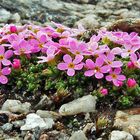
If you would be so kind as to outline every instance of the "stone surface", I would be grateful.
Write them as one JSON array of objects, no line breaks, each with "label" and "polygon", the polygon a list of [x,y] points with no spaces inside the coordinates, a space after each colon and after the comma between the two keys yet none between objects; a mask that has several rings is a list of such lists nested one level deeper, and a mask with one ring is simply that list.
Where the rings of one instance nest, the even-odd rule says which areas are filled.
[{"label": "stone surface", "polygon": [[81,130],[74,132],[72,135],[69,140],[88,140],[85,135],[83,131]]},{"label": "stone surface", "polygon": [[34,108],[37,110],[40,109],[44,108],[48,107],[47,108],[51,106],[52,105],[52,101],[48,96],[44,95],[43,94],[40,101],[39,101],[37,105],[36,104]]},{"label": "stone surface", "polygon": [[121,131],[115,130],[111,132],[109,140],[134,140],[133,136],[130,134],[124,131]]},{"label": "stone surface", "polygon": [[12,100],[8,99],[8,101],[7,99],[3,105],[1,110],[5,111],[9,111],[15,113],[28,113],[30,110],[31,104],[26,102],[24,103],[22,103],[18,100]]},{"label": "stone surface", "polygon": [[26,121],[25,126],[24,124],[21,128],[21,130],[31,130],[37,128],[35,127],[39,127],[41,130],[48,129],[52,128],[52,127],[54,124],[54,122],[52,118],[44,118],[44,119],[37,115],[38,114],[32,113],[30,114],[28,114],[26,118]]},{"label": "stone surface", "polygon": [[10,18],[11,17],[11,13],[5,9],[0,9],[0,22],[2,22],[7,23],[7,22]]},{"label": "stone surface", "polygon": [[73,101],[63,105],[60,107],[59,112],[62,116],[73,115],[81,113],[94,112],[95,112],[96,101],[96,97],[91,95],[86,95],[88,96],[84,96],[81,98],[79,98]]},{"label": "stone surface", "polygon": [[131,110],[127,111],[129,112],[117,111],[114,122],[114,127],[122,129],[122,130],[127,132],[130,133],[136,137],[137,137],[138,140],[140,140],[140,111],[136,113],[135,111],[134,114],[129,113],[131,112]]},{"label": "stone surface", "polygon": [[98,18],[94,15],[86,15],[85,18],[82,19],[77,22],[76,23],[77,27],[80,23],[81,24],[85,27],[83,28],[90,29],[94,29],[99,27],[100,26],[98,20]]},{"label": "stone surface", "polygon": [[[21,19],[21,22],[24,23],[33,22],[37,24],[50,22],[52,20],[56,22],[58,22],[71,26],[75,25],[75,23],[79,20],[83,22],[83,23],[88,22],[85,24],[93,23],[90,25],[95,25],[99,23],[99,26],[103,26],[108,25],[109,22],[115,21],[119,19],[136,18],[140,18],[140,13],[139,9],[140,5],[140,1],[136,0],[110,0],[112,1],[104,0],[29,0],[2,0],[0,4],[1,8],[0,9],[2,9],[6,10],[8,17],[5,21],[8,21],[9,17],[11,21],[11,18],[9,16],[10,14],[8,13],[12,13],[12,15],[16,13],[18,13]],[[96,15],[94,16],[98,18],[89,19],[89,15]],[[5,18],[5,16],[1,15],[2,16]],[[88,21],[84,20],[88,19]],[[94,23],[91,22],[93,21]]]},{"label": "stone surface", "polygon": [[37,110],[36,114],[40,116],[42,118],[53,118],[51,119],[56,120],[62,117],[57,113],[52,111],[38,110]]},{"label": "stone surface", "polygon": [[25,124],[25,121],[23,120],[16,120],[18,121],[14,121],[11,123],[15,126],[13,127],[19,128]]},{"label": "stone surface", "polygon": [[11,131],[13,127],[13,124],[9,123],[4,124],[1,128],[4,130],[2,131]]}]

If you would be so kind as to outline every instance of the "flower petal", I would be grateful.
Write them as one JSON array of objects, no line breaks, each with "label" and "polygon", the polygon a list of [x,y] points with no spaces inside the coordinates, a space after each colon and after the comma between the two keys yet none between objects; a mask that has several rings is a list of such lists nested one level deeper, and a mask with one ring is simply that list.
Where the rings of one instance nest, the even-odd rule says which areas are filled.
[{"label": "flower petal", "polygon": [[120,74],[121,72],[121,68],[115,68],[114,71],[115,74]]},{"label": "flower petal", "polygon": [[122,53],[122,49],[118,47],[114,48],[111,50],[111,53],[115,54],[113,55],[120,54]]},{"label": "flower petal", "polygon": [[95,76],[98,80],[99,79],[103,78],[103,74],[98,72],[96,74],[95,72]]},{"label": "flower petal", "polygon": [[68,64],[66,63],[59,63],[57,66],[58,69],[60,70],[64,70],[68,69]]},{"label": "flower petal", "polygon": [[8,82],[8,78],[6,76],[2,75],[0,77],[0,83],[5,84]]},{"label": "flower petal", "polygon": [[83,56],[81,55],[77,55],[74,60],[73,63],[76,64],[80,63],[83,59]]},{"label": "flower petal", "polygon": [[102,66],[104,62],[103,58],[99,57],[95,60],[97,61],[94,63],[98,66]]},{"label": "flower petal", "polygon": [[95,67],[95,63],[90,59],[87,59],[86,62],[86,67],[90,69],[93,69]]},{"label": "flower petal", "polygon": [[2,59],[2,64],[5,66],[7,66],[11,64],[11,61],[10,61],[6,59],[4,59],[3,61]]},{"label": "flower petal", "polygon": [[114,54],[110,53],[107,55],[108,60],[113,61],[115,57]]},{"label": "flower petal", "polygon": [[118,87],[119,85],[118,80],[114,79],[113,80],[113,84]]},{"label": "flower petal", "polygon": [[84,64],[82,62],[81,64],[75,65],[74,69],[77,70],[81,70],[82,69]]},{"label": "flower petal", "polygon": [[123,63],[120,61],[113,61],[111,65],[112,68],[115,68],[122,67]]},{"label": "flower petal", "polygon": [[3,55],[5,51],[5,48],[2,46],[0,46],[0,55]]},{"label": "flower petal", "polygon": [[6,67],[2,69],[2,74],[5,75],[9,75],[11,73],[11,69],[12,68]]},{"label": "flower petal", "polygon": [[64,62],[68,63],[72,62],[72,57],[69,55],[67,54],[63,56],[63,58]]},{"label": "flower petal", "polygon": [[111,75],[109,75],[105,77],[107,81],[112,81],[113,80]]},{"label": "flower petal", "polygon": [[5,52],[4,57],[7,59],[9,59],[11,56],[12,58],[13,52],[12,50],[9,50]]},{"label": "flower petal", "polygon": [[94,75],[94,71],[92,70],[88,70],[86,71],[85,71],[84,75],[89,77]]},{"label": "flower petal", "polygon": [[73,69],[68,69],[67,71],[67,75],[70,76],[74,76],[75,72],[75,70]]},{"label": "flower petal", "polygon": [[123,75],[118,75],[118,78],[117,79],[121,81],[127,80],[125,79],[127,78]]},{"label": "flower petal", "polygon": [[111,67],[107,65],[104,66],[100,68],[102,69],[100,69],[102,73],[108,73],[111,69]]}]

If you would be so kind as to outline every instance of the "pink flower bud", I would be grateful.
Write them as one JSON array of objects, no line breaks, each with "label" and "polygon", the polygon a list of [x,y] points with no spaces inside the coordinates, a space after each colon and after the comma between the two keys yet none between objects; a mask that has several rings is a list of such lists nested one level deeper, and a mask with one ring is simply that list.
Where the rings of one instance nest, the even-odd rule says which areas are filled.
[{"label": "pink flower bud", "polygon": [[103,88],[100,90],[101,94],[106,95],[108,94],[108,90],[105,88]]},{"label": "pink flower bud", "polygon": [[136,67],[135,66],[133,63],[133,62],[129,61],[127,64],[127,67],[131,69]]},{"label": "pink flower bud", "polygon": [[15,25],[11,25],[10,28],[10,32],[14,33],[17,32],[17,29]]},{"label": "pink flower bud", "polygon": [[19,59],[14,59],[13,61],[13,65],[12,65],[14,69],[20,69],[21,68],[21,64]]},{"label": "pink flower bud", "polygon": [[128,78],[127,82],[127,86],[130,88],[132,88],[136,86],[137,82],[134,80],[136,79]]}]

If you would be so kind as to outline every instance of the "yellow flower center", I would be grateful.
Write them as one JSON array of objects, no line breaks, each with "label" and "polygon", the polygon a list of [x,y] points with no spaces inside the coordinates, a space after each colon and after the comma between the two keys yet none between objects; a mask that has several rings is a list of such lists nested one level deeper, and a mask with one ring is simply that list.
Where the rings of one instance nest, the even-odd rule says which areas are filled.
[{"label": "yellow flower center", "polygon": [[80,54],[80,52],[78,51],[75,52],[76,54]]},{"label": "yellow flower center", "polygon": [[112,62],[108,60],[108,62],[107,60],[108,64],[112,64]]},{"label": "yellow flower center", "polygon": [[100,72],[100,68],[96,66],[95,68],[95,72]]},{"label": "yellow flower center", "polygon": [[117,79],[117,75],[115,74],[111,74],[111,75],[113,79]]},{"label": "yellow flower center", "polygon": [[43,44],[39,44],[39,48],[43,48]]},{"label": "yellow flower center", "polygon": [[69,63],[68,66],[68,68],[72,68],[72,70],[75,66],[74,63]]},{"label": "yellow flower center", "polygon": [[0,60],[3,60],[4,58],[4,56],[2,55],[0,55]]}]

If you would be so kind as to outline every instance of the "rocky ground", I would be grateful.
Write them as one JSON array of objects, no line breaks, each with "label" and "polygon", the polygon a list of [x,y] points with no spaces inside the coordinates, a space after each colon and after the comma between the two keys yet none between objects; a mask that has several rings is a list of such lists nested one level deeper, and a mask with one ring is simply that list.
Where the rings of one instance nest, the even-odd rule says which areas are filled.
[{"label": "rocky ground", "polygon": [[82,23],[85,27],[90,29],[97,28],[109,25],[113,22],[120,19],[136,18],[140,18],[140,13],[139,9],[140,5],[140,1],[138,0],[110,0],[112,1],[106,0],[62,0],[11,0],[0,0],[0,23],[22,23],[22,24],[30,22],[37,24],[42,24],[46,25],[47,24],[52,20],[56,22],[59,22],[69,26],[74,26],[78,24],[78,23]]},{"label": "rocky ground", "polygon": [[[122,110],[98,110],[96,103],[96,98],[89,95],[74,100],[74,101],[66,103],[61,102],[57,110],[49,107],[54,103],[47,95],[42,95],[40,100],[35,105],[29,102],[23,102],[19,101],[19,94],[18,97],[14,100],[3,98],[6,100],[1,100],[0,107],[1,105],[0,116],[0,140],[140,140],[140,108],[134,108],[127,110]],[[85,28],[92,30],[97,29],[101,27],[107,27],[110,29],[121,29],[127,31],[131,31],[133,30],[139,32],[140,27],[139,20],[135,20],[140,17],[140,13],[139,9],[140,5],[140,0],[70,0],[62,0],[64,1],[56,0],[0,0],[0,25],[2,26],[7,23],[13,23],[20,24],[31,23],[45,25],[50,24],[51,20],[70,26],[75,26],[82,22]],[[121,20],[117,23],[116,20]],[[113,24],[113,26],[109,26]]]}]

